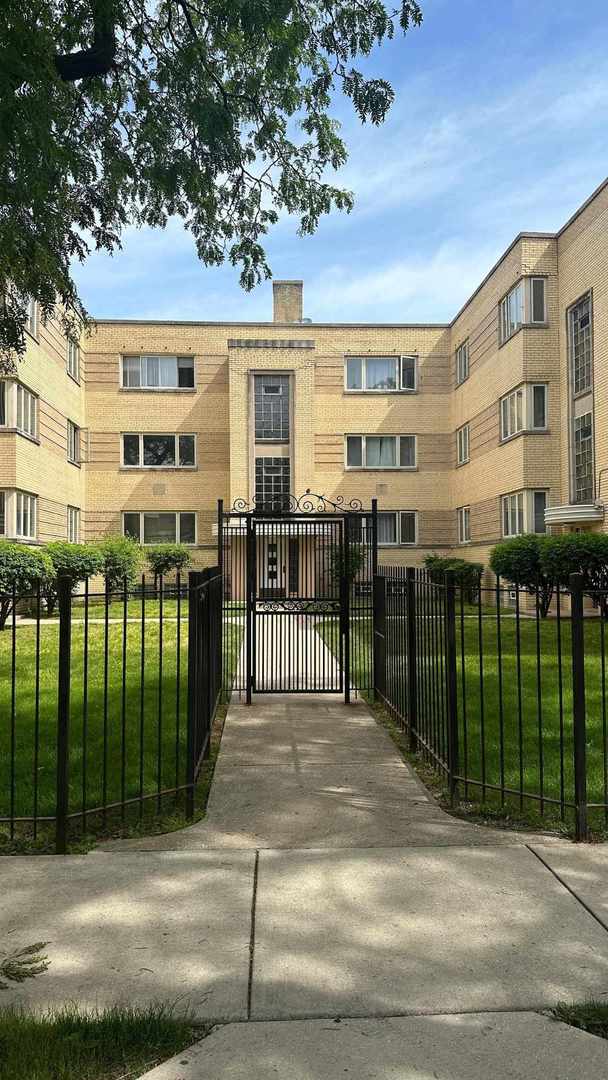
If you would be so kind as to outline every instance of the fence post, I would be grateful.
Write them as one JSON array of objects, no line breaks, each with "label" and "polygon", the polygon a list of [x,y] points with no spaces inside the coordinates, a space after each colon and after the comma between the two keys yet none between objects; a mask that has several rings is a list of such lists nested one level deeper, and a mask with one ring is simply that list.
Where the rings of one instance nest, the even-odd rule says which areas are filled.
[{"label": "fence post", "polygon": [[580,842],[588,839],[587,814],[586,734],[585,670],[584,647],[583,581],[582,574],[572,574],[569,579],[569,585],[571,597],[571,627],[573,706],[573,746],[574,768],[575,832],[575,839]]},{"label": "fence post", "polygon": [[386,578],[375,573],[373,579],[373,686],[374,694],[379,693],[383,700],[386,696]]},{"label": "fence post", "polygon": [[407,632],[407,713],[410,751],[415,752],[417,748],[416,736],[417,726],[417,654],[416,631],[416,606],[415,569],[411,567],[406,567],[406,604]]},{"label": "fence post", "polygon": [[200,691],[198,673],[198,642],[200,629],[199,624],[199,598],[198,589],[203,575],[197,571],[190,571],[188,575],[188,596],[189,600],[188,617],[188,677],[187,700],[187,737],[186,760],[186,816],[191,820],[194,815],[194,796],[197,736],[197,722],[200,708],[199,695]]},{"label": "fence post", "polygon": [[67,831],[69,800],[69,750],[70,704],[71,648],[71,625],[72,581],[66,577],[60,577],[57,584],[58,592],[59,629],[58,683],[57,746],[56,803],[56,853],[65,854],[67,850]]},{"label": "fence post", "polygon": [[447,699],[447,751],[449,786],[451,802],[454,807],[458,799],[458,783],[456,778],[459,766],[458,723],[457,682],[456,621],[455,594],[455,584],[453,571],[447,571],[445,575],[445,608],[446,630],[446,677]]}]

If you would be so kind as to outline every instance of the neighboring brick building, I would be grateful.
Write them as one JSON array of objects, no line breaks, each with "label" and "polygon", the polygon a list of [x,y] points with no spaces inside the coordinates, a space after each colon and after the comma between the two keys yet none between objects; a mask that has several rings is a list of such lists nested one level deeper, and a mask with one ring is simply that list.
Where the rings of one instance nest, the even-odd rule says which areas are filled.
[{"label": "neighboring brick building", "polygon": [[269,501],[310,489],[331,498],[379,499],[382,562],[418,563],[428,551],[455,551],[482,562],[501,535],[547,528],[603,528],[608,465],[608,180],[557,234],[521,233],[449,325],[316,323],[302,317],[302,282],[274,282],[274,321],[269,323],[102,321],[78,349],[62,340],[55,327],[39,325],[33,306],[27,352],[15,380],[0,382],[0,533],[32,542],[67,536],[89,540],[124,531],[148,541],[176,538],[193,545],[199,566],[215,561],[217,502],[259,496]]}]

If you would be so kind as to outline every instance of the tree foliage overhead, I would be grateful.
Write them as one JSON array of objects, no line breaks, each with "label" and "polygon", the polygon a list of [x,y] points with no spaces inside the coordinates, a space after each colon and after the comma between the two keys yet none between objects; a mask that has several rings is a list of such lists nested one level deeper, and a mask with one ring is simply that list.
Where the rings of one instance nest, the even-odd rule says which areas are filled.
[{"label": "tree foliage overhead", "polygon": [[395,12],[379,0],[82,0],[4,0],[0,7],[0,295],[9,295],[0,316],[0,354],[6,360],[23,351],[24,295],[35,296],[47,316],[59,300],[66,331],[73,333],[83,314],[70,272],[71,261],[84,260],[92,248],[115,251],[127,223],[162,227],[173,214],[182,218],[205,265],[219,265],[226,259],[240,268],[241,284],[248,289],[270,273],[261,240],[283,211],[299,216],[301,233],[313,233],[322,214],[352,207],[352,195],[326,181],[326,170],[340,168],[347,152],[331,113],[335,93],[346,94],[362,122],[382,123],[395,95],[388,81],[363,74],[355,62],[395,33],[420,24],[423,15],[416,0],[400,0]]}]

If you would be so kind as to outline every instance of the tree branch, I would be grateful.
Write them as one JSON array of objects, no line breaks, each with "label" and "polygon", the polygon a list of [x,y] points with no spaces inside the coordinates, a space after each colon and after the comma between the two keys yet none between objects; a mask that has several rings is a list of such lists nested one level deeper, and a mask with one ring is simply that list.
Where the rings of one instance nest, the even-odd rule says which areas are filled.
[{"label": "tree branch", "polygon": [[113,67],[116,55],[116,41],[113,6],[112,0],[93,0],[93,41],[89,48],[72,53],[55,56],[55,63],[58,73],[63,81],[72,82],[85,78],[107,74]]}]

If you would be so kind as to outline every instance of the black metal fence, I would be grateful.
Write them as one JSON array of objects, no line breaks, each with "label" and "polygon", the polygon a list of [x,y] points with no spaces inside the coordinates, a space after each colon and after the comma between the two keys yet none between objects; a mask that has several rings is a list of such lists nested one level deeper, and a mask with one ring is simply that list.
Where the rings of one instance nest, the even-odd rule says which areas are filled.
[{"label": "black metal fence", "polygon": [[425,570],[381,566],[374,580],[374,689],[409,736],[409,747],[444,777],[454,801],[463,799],[512,816],[573,826],[577,839],[608,830],[608,740],[606,624],[600,613],[605,607],[605,594],[585,592],[582,577],[574,574],[567,586],[556,587],[548,614],[543,617],[543,594],[498,581],[471,593],[447,575],[444,582],[433,581]]},{"label": "black metal fence", "polygon": [[194,792],[201,765],[209,749],[211,729],[222,687],[222,633],[221,576],[216,568],[168,583],[162,579],[100,590],[87,581],[81,594],[72,595],[69,580],[59,580],[56,613],[48,618],[41,586],[27,595],[0,596],[0,605],[11,608],[4,630],[0,631],[0,828],[11,841],[46,839],[54,830],[56,851],[64,852],[70,838],[181,809],[191,815],[194,808]]}]

